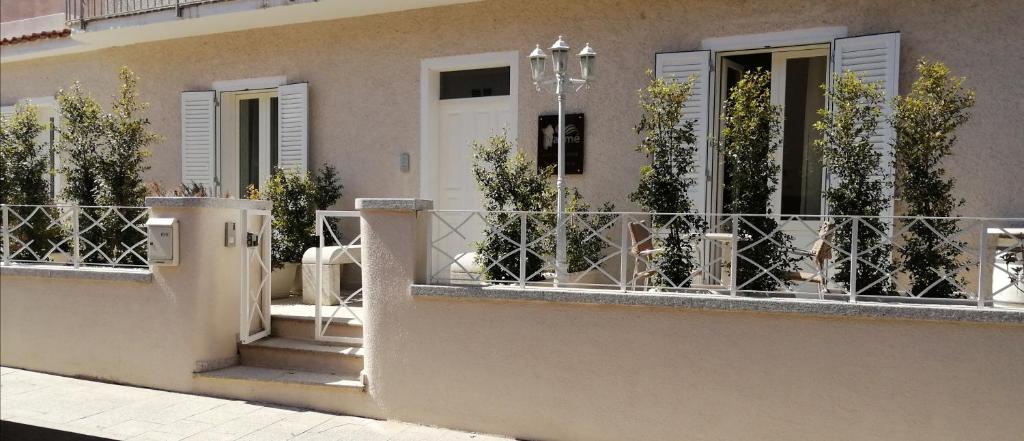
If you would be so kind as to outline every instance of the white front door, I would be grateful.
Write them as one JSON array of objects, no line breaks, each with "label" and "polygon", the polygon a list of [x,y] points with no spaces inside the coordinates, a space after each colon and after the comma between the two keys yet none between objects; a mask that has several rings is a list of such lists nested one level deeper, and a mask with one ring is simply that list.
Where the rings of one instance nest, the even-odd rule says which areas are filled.
[{"label": "white front door", "polygon": [[438,181],[436,208],[447,210],[482,210],[482,198],[475,181],[472,170],[473,160],[473,151],[472,146],[474,142],[486,143],[488,137],[507,131],[507,136],[515,138],[515,128],[511,126],[513,108],[510,96],[493,96],[487,97],[439,100],[439,136]]}]

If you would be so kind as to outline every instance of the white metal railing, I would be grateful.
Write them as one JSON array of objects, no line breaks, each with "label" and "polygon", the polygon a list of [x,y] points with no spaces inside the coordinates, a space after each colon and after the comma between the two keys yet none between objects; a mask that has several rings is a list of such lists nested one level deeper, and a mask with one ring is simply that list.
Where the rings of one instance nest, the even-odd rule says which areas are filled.
[{"label": "white metal railing", "polygon": [[152,12],[174,9],[179,18],[183,7],[226,0],[65,0],[65,21],[70,25],[79,24],[83,26],[89,21]]},{"label": "white metal railing", "polygon": [[[360,313],[363,303],[363,288],[361,280],[350,280],[361,276],[362,266],[362,238],[359,224],[361,219],[359,211],[335,211],[317,210],[316,215],[316,233],[318,237],[318,245],[314,273],[317,290],[315,307],[314,336],[316,340],[336,342],[354,345],[362,345],[362,338],[330,335],[330,324],[342,319],[353,319],[361,324],[362,318]],[[338,278],[329,277],[325,270],[330,262],[325,262],[324,251],[330,249],[339,251],[345,263],[337,268]],[[358,276],[352,271],[345,271],[344,265],[352,265],[360,271]],[[324,305],[327,299],[331,305]],[[351,233],[346,235],[343,231]]]},{"label": "white metal railing", "polygon": [[149,207],[50,205],[1,205],[0,210],[2,214],[2,261],[3,265],[22,264],[42,264],[75,266],[96,266],[134,268],[148,267],[146,222],[150,214]]},{"label": "white metal railing", "polygon": [[[775,215],[610,213],[568,213],[565,221],[568,234],[568,273],[554,280],[554,213],[433,210],[428,268],[430,284],[513,285],[521,287],[554,287],[608,289],[627,293],[648,290],[829,300],[961,304],[989,307],[993,295],[1018,287],[1010,281],[1015,268],[1002,264],[1001,256],[1024,250],[1024,218],[819,216],[779,216]],[[912,260],[907,237],[928,237],[931,247],[955,256],[955,265],[927,267],[928,258]],[[911,265],[921,267],[923,261],[926,273],[909,271]],[[781,258],[768,259],[763,256],[773,253]]]},{"label": "white metal railing", "polygon": [[239,339],[243,344],[255,341],[269,335],[271,331],[271,218],[270,210],[243,209],[239,212],[240,250],[241,282],[240,287],[241,299]]}]

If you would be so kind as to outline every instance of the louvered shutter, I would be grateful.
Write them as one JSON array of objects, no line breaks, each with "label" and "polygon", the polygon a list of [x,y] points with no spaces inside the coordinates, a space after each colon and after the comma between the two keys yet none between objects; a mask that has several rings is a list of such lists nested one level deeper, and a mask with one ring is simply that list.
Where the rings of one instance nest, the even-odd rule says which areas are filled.
[{"label": "louvered shutter", "polygon": [[214,91],[196,91],[194,92],[183,92],[181,96],[181,144],[182,157],[181,161],[182,169],[181,177],[182,183],[189,185],[194,183],[202,185],[211,193],[216,194],[218,190],[215,186],[216,174],[216,107]]},{"label": "louvered shutter", "polygon": [[[833,43],[833,72],[840,73],[848,71],[855,73],[862,81],[880,84],[885,94],[885,100],[882,110],[882,119],[875,134],[871,139],[875,147],[882,155],[881,163],[882,173],[874,177],[894,181],[892,141],[895,134],[888,120],[891,113],[891,100],[898,92],[900,33],[889,33],[836,39]],[[890,217],[894,212],[891,203],[889,209],[881,214]],[[894,196],[891,187],[887,192],[891,201]]]},{"label": "louvered shutter", "polygon": [[278,90],[278,116],[279,120],[278,137],[278,166],[282,169],[304,171],[308,170],[308,139],[309,135],[308,110],[308,83],[297,83],[280,86]]},{"label": "louvered shutter", "polygon": [[696,77],[692,93],[685,105],[684,117],[694,121],[697,151],[694,160],[694,167],[690,175],[695,181],[695,185],[690,190],[689,195],[696,212],[706,212],[708,208],[707,203],[706,192],[709,181],[707,173],[709,112],[710,69],[711,51],[690,51],[692,52],[657,53],[655,74],[660,78],[685,81],[691,76]]}]

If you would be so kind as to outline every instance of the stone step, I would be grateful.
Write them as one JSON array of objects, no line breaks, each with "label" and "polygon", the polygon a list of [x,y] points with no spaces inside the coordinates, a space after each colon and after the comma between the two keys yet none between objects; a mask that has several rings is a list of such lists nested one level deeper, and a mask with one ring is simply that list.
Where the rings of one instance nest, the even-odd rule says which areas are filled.
[{"label": "stone step", "polygon": [[[315,318],[301,316],[275,315],[271,316],[271,336],[302,340],[315,340]],[[361,340],[363,336],[363,330],[362,325],[357,319],[349,317],[334,317],[329,323],[326,317],[322,321],[327,324],[325,335],[332,337],[343,337],[351,340],[347,343],[357,346],[361,345]]]},{"label": "stone step", "polygon": [[206,395],[234,399],[263,402],[289,406],[297,406],[330,412],[379,418],[384,415],[365,391],[365,384],[359,375],[340,375],[315,372],[248,366],[233,366],[224,369],[194,374],[194,392]]},{"label": "stone step", "polygon": [[292,370],[340,375],[358,375],[363,369],[363,358],[366,350],[360,347],[343,346],[310,341],[276,337],[270,337],[246,344],[239,345],[240,361],[245,366]]}]

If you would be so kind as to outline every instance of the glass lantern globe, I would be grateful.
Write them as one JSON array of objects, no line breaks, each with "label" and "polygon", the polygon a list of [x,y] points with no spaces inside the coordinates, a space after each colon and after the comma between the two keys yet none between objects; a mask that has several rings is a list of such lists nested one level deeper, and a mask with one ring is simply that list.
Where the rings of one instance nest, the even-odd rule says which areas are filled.
[{"label": "glass lantern globe", "polygon": [[543,78],[546,65],[547,56],[538,44],[535,49],[531,52],[529,56],[532,78],[534,82],[538,82]]},{"label": "glass lantern globe", "polygon": [[587,43],[585,47],[578,54],[580,65],[582,79],[586,81],[592,79],[594,72],[594,63],[597,55],[593,48]]},{"label": "glass lantern globe", "polygon": [[568,44],[564,41],[562,36],[559,36],[558,40],[550,47],[552,53],[553,65],[554,71],[559,74],[564,74],[567,69],[568,53],[570,48]]}]

